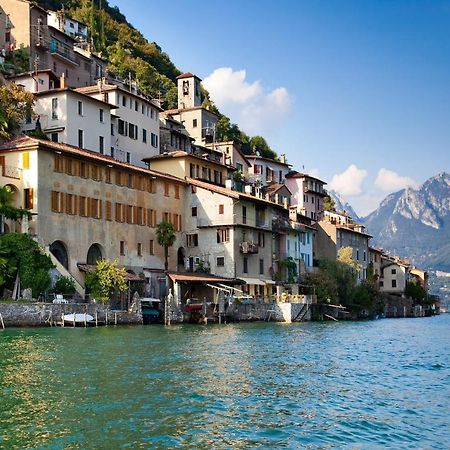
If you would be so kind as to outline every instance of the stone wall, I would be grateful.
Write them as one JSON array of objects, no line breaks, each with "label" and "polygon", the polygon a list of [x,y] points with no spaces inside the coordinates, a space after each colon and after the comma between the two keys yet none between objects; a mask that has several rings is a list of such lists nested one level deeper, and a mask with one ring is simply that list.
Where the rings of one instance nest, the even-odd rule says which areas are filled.
[{"label": "stone wall", "polygon": [[91,315],[95,318],[97,313],[97,320],[103,325],[108,318],[108,324],[142,324],[142,314],[138,312],[119,311],[111,310],[103,305],[93,304],[59,304],[37,303],[0,303],[0,313],[3,319],[5,327],[28,327],[49,326],[57,322],[61,322],[62,314],[81,313],[86,313]]},{"label": "stone wall", "polygon": [[231,316],[234,320],[243,321],[268,321],[266,320],[290,323],[296,320],[299,321],[305,311],[305,315],[302,320],[305,321],[311,320],[311,305],[308,306],[308,311],[306,312],[306,308],[304,310],[305,303],[276,302],[272,303],[237,304],[232,306]]}]

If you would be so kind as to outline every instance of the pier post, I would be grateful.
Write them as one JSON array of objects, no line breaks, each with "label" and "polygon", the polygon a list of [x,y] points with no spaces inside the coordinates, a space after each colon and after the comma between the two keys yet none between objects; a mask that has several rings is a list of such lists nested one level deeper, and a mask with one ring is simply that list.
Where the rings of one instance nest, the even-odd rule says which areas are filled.
[{"label": "pier post", "polygon": [[5,329],[5,327],[2,315],[0,312],[0,319],[2,327],[2,329]]}]

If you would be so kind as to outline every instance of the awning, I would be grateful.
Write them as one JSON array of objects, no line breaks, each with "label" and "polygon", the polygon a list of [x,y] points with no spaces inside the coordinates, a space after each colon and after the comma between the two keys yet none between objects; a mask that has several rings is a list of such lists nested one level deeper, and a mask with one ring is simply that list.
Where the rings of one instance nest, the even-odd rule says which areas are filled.
[{"label": "awning", "polygon": [[264,280],[266,285],[275,285],[276,283],[275,281],[271,280]]},{"label": "awning", "polygon": [[235,279],[217,276],[209,274],[185,273],[169,273],[168,275],[171,280],[175,282],[204,283],[227,283],[236,285],[237,284],[242,284],[242,279]]},{"label": "awning", "polygon": [[259,285],[264,286],[265,284],[266,283],[262,280],[255,278],[241,278],[242,280],[246,282],[246,284],[251,285]]},{"label": "awning", "polygon": [[[85,272],[94,272],[96,268],[96,266],[94,265],[78,263],[77,266],[80,271]],[[132,271],[127,271],[126,274],[126,281],[146,281],[137,275]]]}]

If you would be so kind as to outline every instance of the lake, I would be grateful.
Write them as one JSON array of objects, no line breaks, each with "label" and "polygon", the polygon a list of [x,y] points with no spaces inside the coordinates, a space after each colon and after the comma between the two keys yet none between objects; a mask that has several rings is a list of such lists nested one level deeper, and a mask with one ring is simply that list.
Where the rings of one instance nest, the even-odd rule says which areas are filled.
[{"label": "lake", "polygon": [[256,323],[198,326],[193,325],[77,328],[8,329],[0,332],[0,448],[46,448],[50,449],[83,448],[181,448],[204,449],[285,448],[362,448],[450,448],[450,314],[436,317],[415,319],[390,319],[362,322],[279,324]]}]

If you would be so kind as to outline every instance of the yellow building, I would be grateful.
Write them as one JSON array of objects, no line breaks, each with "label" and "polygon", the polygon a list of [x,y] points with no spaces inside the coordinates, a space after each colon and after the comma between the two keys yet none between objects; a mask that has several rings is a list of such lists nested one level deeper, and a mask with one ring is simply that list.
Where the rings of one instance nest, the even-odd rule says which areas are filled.
[{"label": "yellow building", "polygon": [[177,265],[177,249],[182,245],[181,233],[183,228],[182,205],[184,205],[185,182],[177,177],[123,163],[105,155],[68,145],[22,136],[0,146],[0,186],[9,185],[15,193],[14,205],[28,209],[32,214],[31,222],[24,219],[21,224],[7,223],[8,230],[27,232],[34,236],[40,244],[50,252],[61,274],[70,273],[80,285],[84,285],[84,272],[100,258],[115,260],[136,275],[143,274],[147,281],[147,288],[150,295],[159,296],[164,279],[163,275],[164,263],[163,248],[157,244],[156,225],[164,219],[174,224],[178,241],[169,249],[169,270],[175,270]]}]

